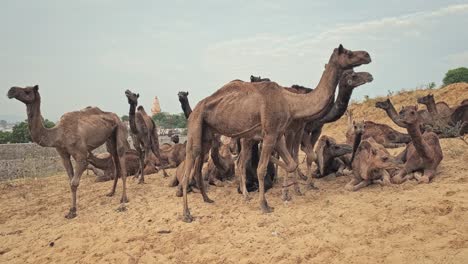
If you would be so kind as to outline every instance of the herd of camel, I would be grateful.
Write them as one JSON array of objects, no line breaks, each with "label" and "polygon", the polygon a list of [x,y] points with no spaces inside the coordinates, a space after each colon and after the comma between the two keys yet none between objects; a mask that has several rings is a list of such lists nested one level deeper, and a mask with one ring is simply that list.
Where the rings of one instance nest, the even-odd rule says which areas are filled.
[{"label": "herd of camel", "polygon": [[[129,125],[134,149],[129,148],[127,127],[115,113],[105,112],[96,107],[88,107],[79,111],[65,113],[54,128],[44,128],[41,112],[41,99],[38,86],[26,87],[12,87],[6,96],[19,100],[26,105],[29,128],[32,141],[43,147],[54,147],[60,156],[69,178],[72,197],[72,203],[66,218],[76,218],[77,192],[81,176],[86,169],[91,168],[102,177],[113,178],[113,185],[108,197],[115,194],[118,178],[122,179],[123,188],[120,203],[128,202],[126,190],[126,176],[135,175],[139,183],[144,183],[144,175],[162,171],[168,176],[164,169],[177,168],[170,182],[170,186],[178,186],[177,196],[183,196],[183,221],[189,222],[193,220],[188,207],[187,193],[194,187],[198,189],[206,203],[212,203],[206,192],[207,184],[221,186],[223,180],[235,178],[239,181],[238,190],[248,201],[250,192],[258,190],[261,211],[267,213],[272,211],[266,200],[265,193],[275,182],[278,166],[286,171],[282,187],[282,200],[291,200],[289,192],[291,185],[296,195],[302,195],[300,183],[311,189],[315,188],[312,179],[326,176],[330,174],[343,175],[345,170],[352,171],[351,181],[344,187],[348,190],[355,191],[372,183],[389,184],[398,184],[413,178],[420,182],[427,183],[433,179],[443,155],[434,124],[457,128],[458,134],[468,133],[468,98],[454,109],[442,102],[435,103],[432,94],[421,98],[416,102],[427,105],[427,110],[418,110],[417,106],[404,106],[398,114],[389,99],[377,103],[376,107],[385,110],[390,118],[399,126],[406,129],[408,134],[401,133],[386,125],[368,121],[356,122],[347,108],[354,88],[373,81],[372,75],[366,72],[353,72],[354,68],[372,61],[367,51],[350,51],[341,46],[334,49],[316,88],[312,89],[297,85],[283,87],[268,79],[252,76],[250,82],[235,80],[228,83],[211,95],[200,101],[192,111],[188,99],[188,92],[179,92],[178,96],[184,113],[188,120],[187,142],[179,143],[177,137],[173,138],[174,144],[159,144],[157,128],[153,120],[138,103],[139,94],[126,90],[125,94],[129,105]],[[348,129],[346,133],[346,144],[338,144],[335,139],[321,134],[324,125],[338,120],[346,113],[348,117]],[[306,153],[307,172],[303,173],[298,166],[300,149]],[[94,155],[91,151],[105,143],[109,153]],[[391,156],[386,148],[405,147],[404,151],[395,157]],[[71,160],[71,156],[75,161],[74,169]],[[312,170],[313,162],[318,166]]]}]

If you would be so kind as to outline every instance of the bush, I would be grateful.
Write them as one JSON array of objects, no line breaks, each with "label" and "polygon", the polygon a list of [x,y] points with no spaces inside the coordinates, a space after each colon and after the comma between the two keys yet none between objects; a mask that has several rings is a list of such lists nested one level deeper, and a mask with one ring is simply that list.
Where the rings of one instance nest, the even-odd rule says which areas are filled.
[{"label": "bush", "polygon": [[459,82],[468,82],[468,68],[463,67],[459,67],[461,68],[453,69],[449,70],[446,74],[443,80],[443,84],[446,85]]},{"label": "bush", "polygon": [[165,112],[160,112],[152,117],[158,127],[167,129],[178,128],[186,128],[187,126],[187,121],[184,114],[183,113],[177,114],[172,114]]},{"label": "bush", "polygon": [[[10,143],[26,143],[31,142],[31,138],[27,121],[25,121],[18,124],[13,127],[13,130],[10,136]],[[51,121],[47,119],[46,118],[43,122],[43,123],[46,128],[50,128],[55,126],[54,122]]]}]

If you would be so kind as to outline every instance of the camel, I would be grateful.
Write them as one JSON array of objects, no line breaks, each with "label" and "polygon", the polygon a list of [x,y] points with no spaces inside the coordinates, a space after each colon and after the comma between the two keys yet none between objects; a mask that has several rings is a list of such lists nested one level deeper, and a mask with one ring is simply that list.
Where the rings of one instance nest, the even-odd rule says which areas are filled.
[{"label": "camel", "polygon": [[355,134],[355,130],[360,126],[363,131],[362,138],[363,140],[368,138],[373,137],[376,142],[382,145],[387,148],[394,148],[403,147],[411,141],[411,137],[408,135],[397,131],[387,125],[368,121],[357,122],[352,119],[352,112],[348,110],[348,129],[346,133],[346,143],[352,145],[354,141]]},{"label": "camel", "polygon": [[183,110],[185,117],[188,119],[192,111],[192,110],[189,103],[188,98],[189,93],[187,92],[180,91],[178,94],[179,101]]},{"label": "camel", "polygon": [[461,136],[468,134],[468,103],[463,104],[463,101],[462,104],[454,109],[453,113],[450,117],[451,122],[454,124],[459,126],[459,129],[458,134]]},{"label": "camel", "polygon": [[251,82],[263,82],[268,81],[269,83],[270,79],[268,78],[261,78],[259,75],[258,77],[251,75],[250,78]]},{"label": "camel", "polygon": [[345,164],[339,157],[352,152],[352,146],[345,144],[337,144],[335,139],[332,138],[325,135],[322,135],[317,144],[316,152],[317,160],[316,158],[317,168],[316,178],[324,177],[330,174],[334,173],[338,176],[343,175],[343,171],[345,167]]},{"label": "camel", "polygon": [[235,174],[235,160],[238,155],[238,149],[237,140],[228,137],[222,136],[217,136],[217,140],[214,140],[212,145],[210,158],[209,158],[207,166],[203,168],[204,179],[208,181],[209,184],[217,186],[224,186],[221,182],[227,179],[231,179]]},{"label": "camel", "polygon": [[418,106],[407,106],[402,109],[399,114],[401,120],[407,125],[407,130],[413,141],[409,144],[406,155],[406,161],[403,168],[392,178],[392,182],[397,183],[401,183],[411,178],[409,174],[418,171],[423,171],[424,175],[420,176],[414,175],[419,183],[428,183],[433,179],[436,174],[436,170],[438,166],[443,158],[443,156],[438,136],[432,132],[425,132],[422,135],[420,129],[421,118],[418,113]]},{"label": "camel", "polygon": [[360,142],[359,146],[356,151],[354,159],[352,162],[353,176],[350,182],[345,187],[346,190],[352,191],[356,191],[373,183],[379,183],[386,185],[390,183],[390,175],[387,170],[396,166],[394,160],[385,148],[385,147],[378,143],[371,137]]},{"label": "camel", "polygon": [[[117,174],[121,176],[122,180],[122,195],[120,201],[124,203],[128,202],[126,190],[126,176],[125,159],[124,154],[127,149],[128,144],[127,139],[127,131],[125,126],[117,115],[113,113],[103,111],[96,107],[88,107],[79,111],[65,113],[54,127],[49,129],[44,127],[41,112],[41,97],[39,91],[39,85],[29,87],[13,87],[9,90],[7,95],[10,99],[14,98],[25,104],[27,108],[28,123],[32,141],[43,147],[54,147],[60,156],[69,178],[72,197],[72,202],[68,214],[64,217],[71,219],[77,216],[77,201],[76,196],[81,177],[84,171],[87,167],[87,160],[88,152],[96,148],[105,143],[115,162]],[[113,196],[117,185],[118,177],[115,177],[112,189],[108,196]],[[76,163],[74,171],[70,158],[73,157]]]},{"label": "camel", "polygon": [[[134,93],[126,89],[125,94],[128,100],[130,106],[129,113],[129,118],[130,130],[132,134],[133,144],[135,148],[138,152],[140,157],[140,174],[138,178],[139,179],[138,183],[140,184],[144,183],[145,168],[148,167],[155,166],[150,162],[156,160],[156,165],[161,161],[161,157],[159,147],[159,143],[156,125],[155,124],[151,117],[149,117],[143,107],[142,105],[137,108],[139,95]],[[151,158],[154,155],[156,159]],[[136,107],[137,111],[135,111]]]},{"label": "camel", "polygon": [[[252,149],[250,159],[246,163],[246,179],[245,184],[248,192],[256,192],[259,188],[259,181],[256,168],[258,168],[259,160],[259,155],[261,143],[256,143],[252,145]],[[268,162],[266,172],[264,179],[264,183],[265,191],[266,192],[273,187],[275,180],[277,176],[277,170],[272,162]],[[239,194],[243,194],[241,188],[240,183],[237,190]]]},{"label": "camel", "polygon": [[433,94],[428,94],[428,95],[421,97],[420,96],[417,100],[418,103],[426,105],[428,112],[434,117],[443,117],[441,118],[447,117],[451,115],[453,111],[448,105],[448,104],[442,101],[440,102],[435,103],[434,97]]},{"label": "camel", "polygon": [[328,113],[318,121],[308,123],[305,127],[302,139],[302,149],[306,154],[306,158],[308,171],[308,175],[311,175],[311,169],[312,163],[315,159],[314,146],[320,136],[324,124],[333,122],[342,117],[346,110],[348,105],[354,88],[360,86],[373,80],[372,74],[365,72],[355,72],[352,70],[347,70],[342,76],[339,83],[338,94],[335,102]]},{"label": "camel", "polygon": [[[191,114],[188,121],[188,130],[187,151],[183,184],[183,221],[190,223],[193,219],[189,210],[187,197],[188,179],[194,178],[201,182],[202,157],[209,151],[212,138],[214,133],[236,138],[248,139],[248,144],[243,144],[241,148],[239,168],[244,197],[249,197],[245,185],[245,157],[249,153],[254,140],[263,140],[259,164],[257,171],[259,182],[259,203],[262,212],[267,213],[273,211],[266,201],[264,181],[268,162],[270,159],[288,172],[292,172],[296,169],[297,165],[287,150],[284,134],[285,130],[292,121],[300,119],[312,120],[324,110],[332,102],[337,83],[343,71],[364,64],[370,63],[371,59],[367,51],[349,51],[341,45],[333,51],[318,87],[306,95],[290,93],[274,82],[257,82],[251,83],[239,81],[232,81],[225,85],[213,94],[199,102]],[[208,197],[202,183],[200,192],[205,202],[210,203],[214,202]],[[270,155],[274,149],[278,152],[283,161],[278,160]]]},{"label": "camel", "polygon": [[[91,152],[90,152],[87,159],[88,163],[92,166],[91,168],[97,177],[95,182],[100,182],[104,181],[113,180],[115,176],[115,165],[112,158],[111,154],[107,152],[95,155]],[[125,153],[125,161],[127,173],[127,176],[135,175],[135,174],[139,173],[140,166],[139,161],[139,155],[137,151],[132,149],[128,149]],[[146,170],[145,173],[149,173]]]}]

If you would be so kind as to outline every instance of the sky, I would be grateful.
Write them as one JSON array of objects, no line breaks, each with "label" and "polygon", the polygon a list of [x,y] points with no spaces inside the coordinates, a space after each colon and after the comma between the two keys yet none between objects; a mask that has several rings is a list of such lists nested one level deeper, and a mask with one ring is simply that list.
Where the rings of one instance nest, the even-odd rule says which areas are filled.
[{"label": "sky", "polygon": [[178,91],[188,91],[192,106],[233,79],[248,80],[251,74],[269,78],[284,86],[295,84],[315,87],[333,50],[341,44],[347,49],[368,51],[373,59],[371,64],[358,67],[355,71],[369,71],[375,80],[356,89],[351,99],[359,100],[366,96],[386,95],[390,91],[413,88],[432,82],[440,84],[447,70],[468,65],[468,1],[432,0],[389,0],[385,1],[367,0],[346,1],[240,0],[236,1],[218,0],[182,1],[64,0],[0,0],[0,90],[4,92],[0,99],[0,119],[13,119],[22,120],[26,118],[25,105],[15,100],[8,100],[6,94],[11,86],[39,85],[42,98],[42,115],[56,122],[63,113],[93,106],[122,115],[128,114],[128,104],[123,91],[129,89],[140,94],[140,103],[149,111],[154,95],[159,97],[162,111],[182,113],[177,96]]}]

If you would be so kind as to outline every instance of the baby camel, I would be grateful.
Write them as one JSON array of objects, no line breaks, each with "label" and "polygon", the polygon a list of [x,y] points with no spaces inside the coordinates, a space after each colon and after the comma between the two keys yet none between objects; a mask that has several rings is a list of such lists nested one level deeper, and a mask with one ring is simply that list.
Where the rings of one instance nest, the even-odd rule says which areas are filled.
[{"label": "baby camel", "polygon": [[397,175],[392,178],[392,182],[397,183],[401,183],[411,178],[410,174],[417,171],[423,171],[423,176],[417,176],[415,173],[414,177],[421,183],[428,183],[432,180],[436,173],[436,169],[443,158],[443,156],[438,136],[432,132],[426,132],[422,135],[419,126],[420,128],[421,119],[419,115],[417,106],[406,106],[399,113],[401,120],[406,124],[408,132],[412,138],[412,142],[408,146],[406,156],[406,162],[403,169],[400,170]]}]

